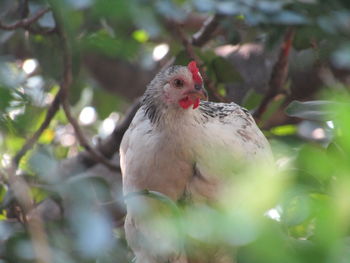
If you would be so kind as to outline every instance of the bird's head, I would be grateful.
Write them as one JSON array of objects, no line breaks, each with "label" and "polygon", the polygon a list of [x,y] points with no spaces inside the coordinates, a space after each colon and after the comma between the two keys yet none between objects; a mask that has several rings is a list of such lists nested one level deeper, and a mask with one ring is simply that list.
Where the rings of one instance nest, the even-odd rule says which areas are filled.
[{"label": "bird's head", "polygon": [[207,99],[207,93],[203,86],[203,81],[195,61],[191,61],[187,67],[183,66],[172,66],[158,73],[157,75],[149,85],[144,97],[144,102],[152,104],[163,104],[158,106],[165,106],[165,108],[185,109],[186,110],[190,108],[196,109],[199,105],[201,99]]},{"label": "bird's head", "polygon": [[203,86],[203,81],[198,68],[195,61],[191,61],[187,67],[181,67],[174,71],[174,73],[169,75],[169,80],[163,88],[165,102],[169,104],[176,104],[182,108],[187,109],[191,107],[191,105],[194,110],[198,107],[201,99],[207,99],[207,94]]}]

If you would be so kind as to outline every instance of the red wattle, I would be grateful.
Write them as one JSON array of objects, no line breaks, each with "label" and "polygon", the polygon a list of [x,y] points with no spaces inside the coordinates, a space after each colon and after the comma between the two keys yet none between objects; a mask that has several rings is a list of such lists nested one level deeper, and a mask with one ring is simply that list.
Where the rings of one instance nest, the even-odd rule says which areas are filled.
[{"label": "red wattle", "polygon": [[192,100],[191,102],[187,96],[186,98],[184,98],[180,100],[178,101],[180,102],[178,102],[180,106],[184,109],[188,109],[193,103]]},{"label": "red wattle", "polygon": [[196,98],[193,104],[193,109],[199,108],[198,107],[200,103],[200,99],[198,98]]},{"label": "red wattle", "polygon": [[199,104],[200,104],[200,100],[199,98],[191,99],[188,97],[186,97],[178,101],[179,105],[184,109],[188,109],[189,107],[193,105],[192,109],[193,108],[194,109],[198,108]]}]

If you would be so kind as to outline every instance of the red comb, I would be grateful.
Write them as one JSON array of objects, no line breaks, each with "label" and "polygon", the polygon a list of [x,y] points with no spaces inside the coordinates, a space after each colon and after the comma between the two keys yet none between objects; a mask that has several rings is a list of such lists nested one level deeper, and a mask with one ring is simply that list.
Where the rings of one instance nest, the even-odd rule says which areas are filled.
[{"label": "red comb", "polygon": [[202,79],[199,74],[199,70],[197,66],[195,61],[191,61],[188,65],[188,70],[192,73],[192,77],[195,83],[198,84],[202,84]]}]

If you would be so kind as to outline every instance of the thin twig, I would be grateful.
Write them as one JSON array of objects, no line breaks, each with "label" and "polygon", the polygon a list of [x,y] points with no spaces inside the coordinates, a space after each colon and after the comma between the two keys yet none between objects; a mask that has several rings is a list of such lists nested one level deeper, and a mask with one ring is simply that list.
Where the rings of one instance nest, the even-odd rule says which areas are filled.
[{"label": "thin twig", "polygon": [[273,68],[269,83],[269,88],[256,111],[253,114],[254,118],[259,121],[261,117],[266,110],[268,105],[282,90],[288,74],[288,60],[291,47],[295,32],[293,28],[289,27],[286,32],[284,38],[280,52],[277,60]]},{"label": "thin twig", "polygon": [[60,105],[60,92],[58,92],[55,97],[46,114],[46,116],[44,120],[39,128],[25,143],[22,147],[17,153],[13,159],[14,163],[17,167],[22,157],[26,154],[28,150],[30,150],[40,137],[41,135],[44,131],[49,125],[51,121],[54,117],[58,110]]},{"label": "thin twig", "polygon": [[[14,195],[20,206],[23,214],[23,218],[28,228],[28,230],[32,239],[33,248],[36,256],[36,263],[47,263],[51,262],[51,256],[50,249],[48,245],[47,236],[43,226],[44,224],[39,213],[34,209],[33,205],[33,201],[30,195],[30,190],[25,180],[20,176],[15,175],[17,167],[13,162],[8,171],[8,181],[10,188],[13,191]],[[25,216],[31,211],[32,212],[30,220]]]},{"label": "thin twig", "polygon": [[202,46],[207,42],[209,41],[213,33],[217,28],[219,25],[220,20],[222,19],[223,15],[217,14],[215,14],[204,21],[203,25],[198,32],[197,32],[192,36],[191,43],[195,46]]},{"label": "thin twig", "polygon": [[58,16],[57,12],[53,12],[53,14],[56,24],[57,31],[62,43],[63,61],[63,80],[60,85],[61,89],[61,104],[68,120],[72,126],[74,130],[79,142],[92,157],[98,162],[102,163],[112,170],[119,170],[119,167],[115,165],[94,149],[84,135],[78,123],[71,113],[70,108],[69,101],[68,103],[69,88],[72,82],[72,60],[71,49],[69,45],[69,41],[65,32],[62,26],[59,22],[62,21]]},{"label": "thin twig", "polygon": [[48,7],[47,7],[40,10],[35,14],[32,17],[28,18],[22,19],[12,24],[6,24],[1,21],[0,22],[0,29],[5,30],[14,30],[20,28],[25,28],[25,29],[34,23],[38,20],[46,13],[51,9]]},{"label": "thin twig", "polygon": [[68,120],[72,126],[74,130],[80,144],[91,156],[92,158],[96,160],[96,162],[99,162],[105,165],[110,169],[115,171],[119,171],[119,167],[112,163],[102,155],[96,151],[95,150],[90,144],[84,135],[78,123],[72,115],[67,100],[66,100],[62,102],[62,106]]},{"label": "thin twig", "polygon": [[201,74],[203,78],[205,84],[209,91],[212,93],[216,100],[223,102],[227,102],[227,99],[219,94],[215,88],[213,83],[207,75],[205,70],[204,67],[205,66],[202,60],[196,54],[193,47],[192,43],[190,42],[180,26],[180,25],[173,23],[174,27],[175,27],[175,31],[177,35],[181,40],[182,44],[184,47],[186,52],[191,59],[196,61],[196,62],[199,66]]},{"label": "thin twig", "polygon": [[[137,99],[132,105],[126,113],[124,119],[119,123],[117,125],[112,133],[107,138],[103,140],[98,144],[97,149],[104,157],[109,159],[113,157],[113,156],[119,149],[121,141],[125,132],[128,128],[133,118],[140,106],[140,99]],[[96,160],[92,158],[84,153],[82,153],[82,161],[86,168],[90,167],[96,164]]]}]

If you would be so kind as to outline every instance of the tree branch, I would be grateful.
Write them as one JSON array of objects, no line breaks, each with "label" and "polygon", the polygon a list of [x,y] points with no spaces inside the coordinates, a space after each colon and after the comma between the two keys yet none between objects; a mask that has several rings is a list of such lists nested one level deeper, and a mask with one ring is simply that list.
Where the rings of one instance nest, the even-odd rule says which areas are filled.
[{"label": "tree branch", "polygon": [[58,92],[55,97],[46,114],[46,116],[43,122],[39,128],[25,143],[22,147],[17,153],[13,159],[15,166],[19,166],[18,165],[22,157],[26,154],[28,150],[30,150],[40,137],[41,135],[44,131],[49,125],[51,121],[54,117],[58,110],[60,105],[60,92]]},{"label": "tree branch", "polygon": [[289,27],[286,32],[284,38],[278,58],[273,68],[270,79],[269,84],[269,88],[261,102],[259,106],[253,114],[254,118],[259,121],[261,117],[266,110],[269,103],[280,93],[282,89],[288,74],[288,60],[291,47],[295,32],[293,28]]},{"label": "tree branch", "polygon": [[78,123],[73,116],[70,110],[70,106],[68,100],[69,88],[72,82],[72,59],[71,50],[67,36],[60,22],[62,21],[56,12],[52,12],[56,23],[57,32],[61,40],[62,45],[63,59],[63,80],[60,85],[61,91],[61,104],[68,120],[72,126],[74,130],[79,142],[91,156],[95,160],[102,163],[112,170],[119,170],[119,167],[113,164],[107,159],[93,148],[88,141],[84,135]]},{"label": "tree branch", "polygon": [[[15,174],[17,167],[12,164],[8,171],[8,182],[10,187],[13,191],[14,195],[20,206],[29,232],[32,239],[33,248],[36,256],[35,261],[38,263],[47,263],[51,262],[51,255],[44,226],[41,216],[34,208],[32,199],[30,195],[30,190],[25,180],[20,176],[16,176]],[[31,212],[31,218],[27,218],[28,212]]]},{"label": "tree branch", "polygon": [[198,32],[197,32],[192,36],[191,43],[195,46],[202,46],[207,42],[209,41],[213,33],[217,28],[221,19],[222,19],[223,15],[218,14],[214,14],[216,15],[210,17],[206,20],[204,21],[203,25]]},{"label": "tree branch", "polygon": [[23,28],[27,29],[29,26],[33,24],[38,20],[46,13],[51,9],[48,7],[47,7],[40,10],[35,14],[32,17],[28,18],[22,19],[12,24],[6,24],[1,21],[0,22],[0,29],[5,30],[14,30],[19,28]]},{"label": "tree branch", "polygon": [[74,130],[79,142],[95,161],[95,162],[99,162],[105,165],[110,169],[114,171],[118,171],[119,167],[112,163],[92,147],[84,135],[78,123],[72,115],[70,109],[70,107],[66,99],[62,102],[62,106],[64,110],[66,116],[68,120],[72,126]]},{"label": "tree branch", "polygon": [[[124,134],[128,128],[133,118],[140,106],[140,99],[137,99],[132,105],[129,109],[125,115],[124,119],[117,125],[112,133],[108,137],[98,144],[97,149],[104,157],[109,159],[112,158],[115,153],[119,151],[120,144]],[[86,153],[82,153],[81,157],[85,167],[88,168],[96,164],[96,160],[92,158],[88,155]]]}]

